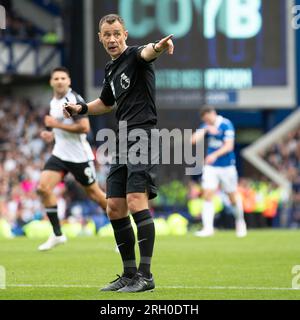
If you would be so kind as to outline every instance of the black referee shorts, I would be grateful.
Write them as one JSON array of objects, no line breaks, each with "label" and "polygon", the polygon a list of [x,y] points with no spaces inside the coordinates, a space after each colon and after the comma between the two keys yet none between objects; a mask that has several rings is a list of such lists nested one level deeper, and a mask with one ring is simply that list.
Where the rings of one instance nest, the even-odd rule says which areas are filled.
[{"label": "black referee shorts", "polygon": [[156,173],[157,169],[157,165],[150,166],[139,166],[121,165],[115,164],[117,165],[112,165],[109,175],[107,179],[107,198],[126,198],[126,195],[130,193],[143,193],[147,192],[149,196],[149,199],[154,199],[157,195],[157,188],[155,182]]},{"label": "black referee shorts", "polygon": [[82,163],[77,163],[64,161],[55,156],[52,155],[46,163],[43,171],[52,171],[61,172],[64,176],[70,172],[74,177],[81,185],[86,187],[91,185],[96,182],[96,174],[94,165],[93,161]]},{"label": "black referee shorts", "polygon": [[[148,142],[148,160],[147,164],[132,164],[129,159],[130,159],[129,154],[134,151],[129,150],[135,144],[131,142],[128,142],[127,156],[127,163],[125,164],[120,163],[120,157],[119,153],[116,153],[115,158],[116,163],[111,166],[110,172],[107,178],[107,198],[126,198],[126,195],[132,193],[148,193],[149,199],[154,199],[157,195],[156,179],[158,166],[157,162],[150,161],[159,157],[160,145],[159,148],[158,153],[153,156],[151,146],[150,139]],[[117,151],[119,146],[122,142],[117,141]],[[148,138],[151,130],[147,130]]]}]

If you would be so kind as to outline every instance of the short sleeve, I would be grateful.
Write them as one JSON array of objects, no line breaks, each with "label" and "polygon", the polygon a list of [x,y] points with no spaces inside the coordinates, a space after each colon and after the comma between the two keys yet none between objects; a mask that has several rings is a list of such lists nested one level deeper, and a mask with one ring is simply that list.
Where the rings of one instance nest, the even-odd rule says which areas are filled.
[{"label": "short sleeve", "polygon": [[224,140],[231,140],[235,139],[235,130],[232,123],[229,121],[224,124]]},{"label": "short sleeve", "polygon": [[76,100],[76,104],[83,104],[81,103],[85,104],[86,102],[81,95],[77,94],[74,93]]},{"label": "short sleeve", "polygon": [[141,54],[142,50],[147,46],[145,45],[143,46],[141,46],[136,48],[137,52],[136,55],[137,53],[137,58],[138,62],[142,63],[143,64],[147,64],[147,65],[152,63],[157,59],[150,60],[152,61],[147,61],[142,58]]},{"label": "short sleeve", "polygon": [[115,103],[115,98],[110,85],[106,79],[104,82],[104,84],[100,97],[99,97],[106,106],[113,106]]}]

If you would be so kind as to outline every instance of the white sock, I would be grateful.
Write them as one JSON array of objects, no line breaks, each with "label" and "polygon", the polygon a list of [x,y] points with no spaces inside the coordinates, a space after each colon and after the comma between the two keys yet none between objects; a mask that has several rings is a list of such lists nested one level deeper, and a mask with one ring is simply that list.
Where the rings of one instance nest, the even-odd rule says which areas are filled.
[{"label": "white sock", "polygon": [[236,222],[244,222],[244,212],[242,200],[240,196],[237,196],[237,204],[233,206],[233,209]]},{"label": "white sock", "polygon": [[204,230],[209,230],[209,231],[214,229],[214,206],[212,201],[205,201],[203,207],[202,217],[203,227]]}]

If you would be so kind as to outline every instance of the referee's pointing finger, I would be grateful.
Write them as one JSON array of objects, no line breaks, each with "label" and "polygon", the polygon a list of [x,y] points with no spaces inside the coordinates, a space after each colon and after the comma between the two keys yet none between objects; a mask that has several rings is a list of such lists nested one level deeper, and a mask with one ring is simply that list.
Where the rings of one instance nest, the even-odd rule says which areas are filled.
[{"label": "referee's pointing finger", "polygon": [[172,34],[166,37],[161,40],[161,44],[166,47],[167,47],[168,51],[168,54],[172,55],[174,51],[174,45],[172,39],[174,35]]},{"label": "referee's pointing finger", "polygon": [[174,35],[172,34],[162,39],[161,41],[164,43],[168,42],[169,40],[173,38]]}]

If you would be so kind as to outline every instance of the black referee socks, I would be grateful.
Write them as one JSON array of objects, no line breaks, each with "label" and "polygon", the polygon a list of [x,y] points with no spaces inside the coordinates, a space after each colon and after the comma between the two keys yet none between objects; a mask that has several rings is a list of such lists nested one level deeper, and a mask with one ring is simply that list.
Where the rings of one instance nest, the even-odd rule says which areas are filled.
[{"label": "black referee socks", "polygon": [[155,239],[155,230],[154,223],[153,219],[149,210],[144,210],[133,215],[134,220],[137,226],[138,234],[138,240],[141,258],[139,268],[139,272],[143,274],[147,278],[151,278],[150,268],[151,266],[151,260],[152,258]]},{"label": "black referee socks", "polygon": [[135,247],[135,237],[133,229],[131,223],[130,217],[128,217],[118,220],[112,220],[111,223],[114,230],[115,239],[122,258],[124,268],[124,272],[123,276],[131,278],[135,275],[137,270],[136,263],[134,245]]},{"label": "black referee socks", "polygon": [[57,206],[49,208],[45,208],[46,213],[48,217],[53,228],[53,229],[55,236],[62,236],[62,234],[59,219],[58,217]]}]

